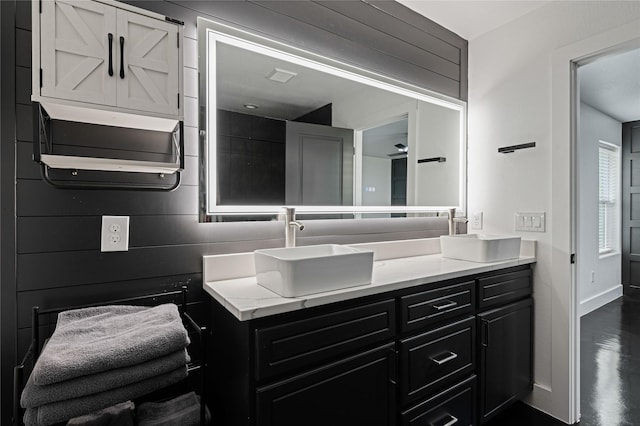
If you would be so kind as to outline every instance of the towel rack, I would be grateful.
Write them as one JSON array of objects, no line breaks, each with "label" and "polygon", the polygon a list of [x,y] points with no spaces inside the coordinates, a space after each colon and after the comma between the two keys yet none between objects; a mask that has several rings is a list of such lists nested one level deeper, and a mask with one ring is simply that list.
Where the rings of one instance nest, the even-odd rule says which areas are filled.
[{"label": "towel rack", "polygon": [[23,410],[20,404],[20,400],[24,385],[24,371],[26,365],[35,365],[41,350],[39,342],[40,336],[40,317],[44,315],[57,314],[64,311],[106,305],[136,304],[146,300],[154,302],[181,295],[181,299],[178,309],[186,329],[198,335],[198,339],[200,346],[199,362],[192,362],[186,367],[189,374],[196,371],[200,371],[200,378],[199,391],[201,400],[200,409],[200,425],[206,425],[206,358],[207,354],[206,347],[206,337],[207,327],[198,324],[187,311],[187,298],[188,288],[184,284],[180,290],[152,294],[130,298],[119,299],[98,303],[51,309],[41,309],[37,306],[32,307],[31,314],[31,342],[20,364],[14,366],[13,397],[13,424],[17,426],[23,426]]}]

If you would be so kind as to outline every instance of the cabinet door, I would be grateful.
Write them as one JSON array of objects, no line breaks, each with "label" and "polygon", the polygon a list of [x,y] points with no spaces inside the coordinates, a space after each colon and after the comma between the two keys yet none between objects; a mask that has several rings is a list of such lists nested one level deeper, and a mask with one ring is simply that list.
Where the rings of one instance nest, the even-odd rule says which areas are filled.
[{"label": "cabinet door", "polygon": [[117,85],[118,107],[174,115],[179,113],[179,64],[178,29],[176,25],[123,10],[117,10],[117,26],[118,30],[117,45],[118,58]]},{"label": "cabinet door", "polygon": [[523,301],[504,306],[478,315],[478,322],[480,337],[480,364],[479,368],[480,386],[480,417],[481,423],[489,419],[503,408],[527,394],[532,389],[532,300],[528,299]]},{"label": "cabinet door", "polygon": [[360,354],[258,389],[257,394],[257,426],[313,426],[396,425],[395,400],[395,352],[393,343]]},{"label": "cabinet door", "polygon": [[[116,9],[101,3],[85,1],[58,0],[42,2],[40,49],[42,76],[41,96],[45,96],[106,105],[116,105],[115,49]],[[109,55],[109,34],[113,35],[112,56]],[[113,76],[109,75],[110,59],[113,71]]]}]

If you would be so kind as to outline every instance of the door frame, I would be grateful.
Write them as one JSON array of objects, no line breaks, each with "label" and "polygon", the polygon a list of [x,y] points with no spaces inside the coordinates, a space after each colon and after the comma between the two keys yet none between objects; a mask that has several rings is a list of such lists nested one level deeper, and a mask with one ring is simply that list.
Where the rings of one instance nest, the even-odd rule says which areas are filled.
[{"label": "door frame", "polygon": [[576,279],[576,263],[570,263],[571,254],[576,254],[577,188],[577,174],[576,165],[579,94],[577,87],[577,66],[585,61],[620,50],[640,47],[640,19],[558,49],[552,54],[552,188],[551,193],[552,199],[551,220],[553,256],[551,262],[552,284],[554,291],[550,315],[555,318],[551,336],[552,358],[552,389],[540,389],[534,397],[545,400],[545,405],[565,421],[573,425],[580,420],[580,347],[579,294]]},{"label": "door frame", "polygon": [[[354,129],[354,182],[353,186],[354,196],[354,205],[361,206],[362,204],[362,170],[363,166],[362,162],[363,144],[364,142],[363,137],[364,131],[371,129],[393,123],[405,119],[411,120],[409,110],[408,112],[397,115],[383,116]],[[408,144],[411,149],[411,143],[408,135]],[[361,218],[361,214],[357,214],[357,218]],[[414,134],[416,132],[409,132]]]}]

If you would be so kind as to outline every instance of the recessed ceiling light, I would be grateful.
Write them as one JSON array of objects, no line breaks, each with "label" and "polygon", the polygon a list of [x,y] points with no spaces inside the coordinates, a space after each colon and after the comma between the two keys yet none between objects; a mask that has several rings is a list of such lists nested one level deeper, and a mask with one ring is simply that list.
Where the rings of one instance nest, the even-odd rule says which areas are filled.
[{"label": "recessed ceiling light", "polygon": [[293,77],[297,76],[298,73],[282,69],[276,68],[266,77],[269,79],[283,84],[289,82]]},{"label": "recessed ceiling light", "polygon": [[259,107],[258,105],[252,104],[244,104],[244,107],[247,109],[258,109]]}]

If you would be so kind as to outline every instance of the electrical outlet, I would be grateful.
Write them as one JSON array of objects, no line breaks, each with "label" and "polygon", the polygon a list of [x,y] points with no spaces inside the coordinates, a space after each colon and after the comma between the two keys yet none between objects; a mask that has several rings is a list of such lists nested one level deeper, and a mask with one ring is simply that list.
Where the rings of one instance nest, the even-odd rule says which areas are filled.
[{"label": "electrical outlet", "polygon": [[483,212],[476,212],[472,214],[471,229],[476,230],[481,230],[483,227]]},{"label": "electrical outlet", "polygon": [[101,252],[124,251],[128,251],[129,241],[129,216],[102,216],[101,241]]}]

